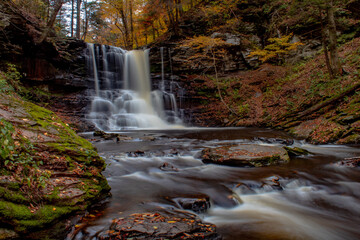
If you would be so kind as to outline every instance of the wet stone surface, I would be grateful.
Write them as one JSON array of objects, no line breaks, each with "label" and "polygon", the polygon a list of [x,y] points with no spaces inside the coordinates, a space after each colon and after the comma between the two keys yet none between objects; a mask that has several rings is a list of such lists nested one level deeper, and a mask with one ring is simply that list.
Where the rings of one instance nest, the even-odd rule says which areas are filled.
[{"label": "wet stone surface", "polygon": [[196,213],[203,213],[207,211],[211,206],[210,201],[208,197],[203,197],[205,198],[183,198],[175,199],[175,203],[176,201],[183,209],[190,210]]},{"label": "wet stone surface", "polygon": [[360,166],[360,157],[355,157],[351,158],[347,158],[342,161],[335,163],[336,166],[340,166],[354,168],[359,168]]},{"label": "wet stone surface", "polygon": [[207,148],[202,151],[201,156],[204,163],[213,163],[223,165],[242,167],[260,167],[272,165],[276,165],[280,163],[286,163],[290,160],[287,152],[284,148],[276,146],[268,146],[253,144],[239,144],[237,145],[232,145],[213,148]]},{"label": "wet stone surface", "polygon": [[154,213],[136,213],[125,217],[114,219],[113,223],[107,231],[100,234],[97,239],[100,240],[125,239],[180,239],[214,239],[218,240],[223,239],[216,232],[216,228],[214,224],[203,223],[196,215],[180,213],[175,215],[169,215],[156,212]]}]

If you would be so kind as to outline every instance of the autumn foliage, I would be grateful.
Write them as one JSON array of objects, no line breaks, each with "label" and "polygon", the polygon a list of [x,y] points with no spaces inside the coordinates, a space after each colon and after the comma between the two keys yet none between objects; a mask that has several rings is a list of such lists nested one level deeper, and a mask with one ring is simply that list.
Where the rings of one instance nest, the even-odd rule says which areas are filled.
[{"label": "autumn foliage", "polygon": [[301,42],[297,42],[291,43],[290,41],[293,35],[291,34],[285,36],[277,38],[268,38],[269,44],[264,47],[264,49],[258,49],[252,52],[251,52],[250,56],[258,56],[260,61],[264,62],[268,62],[272,61],[281,62],[283,61],[285,56],[289,54],[300,46],[303,45]]}]

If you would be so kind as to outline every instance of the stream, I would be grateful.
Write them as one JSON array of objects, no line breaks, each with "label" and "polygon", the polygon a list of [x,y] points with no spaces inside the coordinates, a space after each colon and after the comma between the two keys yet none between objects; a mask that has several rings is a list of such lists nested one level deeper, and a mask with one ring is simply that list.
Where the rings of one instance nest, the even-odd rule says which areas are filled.
[{"label": "stream", "polygon": [[[98,233],[108,229],[113,219],[136,213],[155,212],[159,210],[170,212],[183,211],[195,212],[183,209],[179,203],[181,200],[206,196],[210,199],[210,208],[196,214],[204,221],[215,224],[223,239],[323,239],[329,240],[342,239],[360,239],[360,179],[359,168],[350,168],[333,164],[344,159],[360,155],[359,146],[321,145],[312,145],[296,139],[291,145],[310,151],[310,155],[291,158],[290,164],[258,168],[242,168],[203,163],[199,157],[202,149],[230,143],[254,143],[264,145],[282,145],[281,139],[291,139],[286,133],[267,129],[247,128],[186,128],[168,130],[144,130],[124,131],[119,133],[131,137],[131,139],[119,142],[112,140],[98,140],[94,142],[100,154],[106,161],[107,167],[104,173],[111,187],[112,197],[89,212],[91,219],[80,220],[81,230],[66,239],[96,239]],[[92,133],[82,134],[93,139]]]}]

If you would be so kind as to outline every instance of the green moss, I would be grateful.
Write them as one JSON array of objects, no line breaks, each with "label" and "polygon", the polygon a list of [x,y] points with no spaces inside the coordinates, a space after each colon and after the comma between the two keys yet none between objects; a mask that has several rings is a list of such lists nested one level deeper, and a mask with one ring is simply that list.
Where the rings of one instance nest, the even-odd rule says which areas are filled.
[{"label": "green moss", "polygon": [[32,214],[33,218],[31,219],[23,219],[18,221],[18,230],[27,231],[29,231],[35,229],[39,229],[44,227],[70,214],[75,211],[80,210],[79,207],[58,206],[50,205],[45,205],[40,208],[35,214]]},{"label": "green moss", "polygon": [[285,146],[284,148],[288,153],[290,156],[294,156],[309,155],[307,154],[311,153],[306,150],[301,148],[295,147],[291,147],[293,148]]},{"label": "green moss", "polygon": [[[7,98],[3,105],[7,104],[10,109],[16,109],[19,113],[19,119],[25,118],[31,120],[31,125],[26,121],[18,121],[17,124],[31,132],[54,135],[53,141],[43,142],[38,145],[25,138],[18,141],[25,146],[31,145],[32,147],[21,151],[25,154],[28,154],[32,160],[37,147],[45,151],[51,155],[64,156],[68,162],[67,166],[71,167],[66,170],[68,171],[79,166],[85,171],[80,176],[85,185],[79,184],[78,188],[86,192],[81,197],[72,199],[59,198],[60,188],[56,186],[51,194],[41,197],[41,204],[40,209],[33,214],[28,207],[31,201],[28,197],[30,193],[22,194],[20,190],[21,183],[11,183],[1,182],[0,187],[0,224],[5,224],[13,227],[16,232],[31,232],[31,230],[43,228],[51,224],[74,211],[83,210],[100,198],[104,197],[104,193],[109,191],[110,188],[105,178],[99,173],[95,177],[91,167],[97,167],[96,171],[105,169],[105,164],[104,159],[100,158],[92,144],[86,140],[80,137],[66,124],[59,119],[53,112],[21,99],[16,94],[10,95],[4,94],[0,92],[1,96]],[[1,175],[12,175],[13,173],[8,169],[0,168]],[[31,167],[38,167],[37,163],[32,162]],[[8,140],[13,146],[14,140],[9,138]],[[11,136],[12,130],[7,136]]]},{"label": "green moss", "polygon": [[44,196],[44,200],[48,201],[46,202],[57,203],[58,200],[60,200],[59,193],[60,193],[59,188],[60,187],[55,187],[51,193],[51,194]]},{"label": "green moss", "polygon": [[4,201],[0,201],[0,221],[14,224],[15,230],[19,232],[25,232],[33,229],[37,229],[42,228],[49,224],[53,223],[54,221],[59,219],[75,211],[80,210],[80,207],[75,206],[75,207],[64,206],[46,205],[42,206],[39,210],[32,214],[30,210],[26,205],[17,204],[10,202]]},{"label": "green moss", "polygon": [[[14,191],[16,191],[20,189],[20,184],[16,182],[6,182],[6,183],[2,185],[6,186],[7,189]],[[3,174],[6,175],[10,175],[8,174]]]},{"label": "green moss", "polygon": [[15,192],[3,187],[0,187],[0,198],[13,202],[18,203],[28,203],[28,199],[27,199],[21,194],[17,192]]},{"label": "green moss", "polygon": [[360,135],[358,134],[353,134],[349,136],[348,136],[345,138],[340,140],[339,143],[344,144],[359,144],[360,142]]},{"label": "green moss", "polygon": [[0,219],[11,220],[27,220],[32,218],[34,216],[33,215],[30,211],[30,210],[27,206],[19,204],[17,204],[7,201],[0,201]]}]

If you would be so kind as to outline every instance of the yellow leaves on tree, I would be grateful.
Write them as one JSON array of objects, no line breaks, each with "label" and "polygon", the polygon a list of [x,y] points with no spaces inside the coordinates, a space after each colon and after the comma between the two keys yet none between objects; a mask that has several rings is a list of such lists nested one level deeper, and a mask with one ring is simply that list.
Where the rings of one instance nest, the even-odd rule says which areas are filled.
[{"label": "yellow leaves on tree", "polygon": [[196,54],[194,54],[190,57],[188,59],[191,64],[192,60],[198,61],[205,60],[212,62],[213,57],[214,58],[221,58],[225,55],[224,47],[230,45],[220,38],[213,38],[206,36],[199,36],[189,39],[185,40],[180,46],[180,48],[191,48],[195,50]]},{"label": "yellow leaves on tree", "polygon": [[299,46],[304,45],[300,42],[291,43],[290,40],[294,34],[290,34],[279,38],[271,38],[267,40],[271,43],[268,45],[264,47],[266,48],[262,49],[258,49],[250,53],[250,56],[258,56],[259,58],[262,62],[274,61],[282,61],[284,56],[292,52],[290,51],[296,50]]},{"label": "yellow leaves on tree", "polygon": [[220,47],[228,45],[225,41],[219,38],[213,38],[206,36],[198,36],[190,39],[188,39],[180,46],[185,47],[190,47],[198,50],[201,49],[207,49],[216,47]]}]

